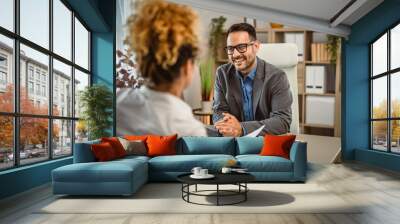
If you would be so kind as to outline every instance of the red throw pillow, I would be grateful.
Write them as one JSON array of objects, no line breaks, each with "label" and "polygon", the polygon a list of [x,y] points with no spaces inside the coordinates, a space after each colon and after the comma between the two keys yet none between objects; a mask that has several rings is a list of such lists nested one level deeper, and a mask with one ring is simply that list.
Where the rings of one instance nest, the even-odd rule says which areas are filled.
[{"label": "red throw pillow", "polygon": [[296,135],[284,135],[280,136],[270,135],[266,134],[264,138],[264,144],[262,149],[260,153],[260,155],[265,156],[278,156],[283,157],[289,159],[290,157],[290,150],[293,143],[295,141]]},{"label": "red throw pillow", "polygon": [[176,147],[177,134],[170,136],[151,136],[153,135],[148,136],[146,141],[148,149],[148,156],[155,157],[153,156],[170,155],[175,155],[176,153]]},{"label": "red throw pillow", "polygon": [[106,142],[110,143],[110,144],[114,150],[117,157],[118,158],[125,157],[126,155],[126,151],[120,142],[117,137],[103,137],[101,140],[101,142]]},{"label": "red throw pillow", "polygon": [[97,144],[93,144],[91,145],[91,149],[97,161],[101,161],[99,162],[105,161],[109,161],[117,158],[117,157],[114,150],[112,146],[109,142],[104,142]]}]

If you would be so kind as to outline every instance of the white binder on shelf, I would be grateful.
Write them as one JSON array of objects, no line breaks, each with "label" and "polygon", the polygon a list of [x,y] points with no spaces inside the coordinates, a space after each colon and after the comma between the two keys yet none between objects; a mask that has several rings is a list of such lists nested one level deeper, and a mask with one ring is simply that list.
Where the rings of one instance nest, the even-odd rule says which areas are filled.
[{"label": "white binder on shelf", "polygon": [[299,61],[303,61],[304,59],[304,34],[302,33],[285,33],[284,36],[284,42],[287,43],[293,43],[297,45],[298,49],[298,59]]},{"label": "white binder on shelf", "polygon": [[314,66],[314,82],[315,88],[317,93],[325,93],[325,76],[326,78],[325,70],[325,66]]},{"label": "white binder on shelf", "polygon": [[306,66],[306,72],[305,70],[306,78],[305,76],[306,80],[306,93],[315,93],[314,82],[314,73],[313,66]]},{"label": "white binder on shelf", "polygon": [[295,40],[298,47],[298,53],[299,61],[303,61],[304,59],[304,34],[302,33],[299,33],[295,34]]},{"label": "white binder on shelf", "polygon": [[312,93],[321,94],[325,93],[326,89],[326,70],[325,66],[317,66],[314,65],[310,66],[306,66],[306,93]]}]

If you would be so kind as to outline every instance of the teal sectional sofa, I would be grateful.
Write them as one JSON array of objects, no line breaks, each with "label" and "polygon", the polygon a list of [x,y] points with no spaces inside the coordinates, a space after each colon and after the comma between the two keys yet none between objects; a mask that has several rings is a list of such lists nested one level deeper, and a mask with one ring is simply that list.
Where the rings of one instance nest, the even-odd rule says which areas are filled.
[{"label": "teal sectional sofa", "polygon": [[177,155],[151,157],[141,156],[128,156],[121,159],[105,162],[96,162],[89,145],[99,142],[95,141],[75,144],[74,163],[52,170],[52,185],[54,194],[81,195],[131,195],[147,182],[176,181],[176,177],[181,174],[190,172],[193,167],[199,166],[208,169],[212,172],[219,172],[222,167],[227,164],[227,160],[236,160],[241,167],[246,169],[256,177],[256,181],[263,182],[305,182],[307,171],[307,146],[305,142],[296,141],[292,146],[289,159],[273,156],[258,156],[263,145],[263,137],[252,138],[248,137],[233,138],[229,137],[183,137],[178,140],[176,145]]}]

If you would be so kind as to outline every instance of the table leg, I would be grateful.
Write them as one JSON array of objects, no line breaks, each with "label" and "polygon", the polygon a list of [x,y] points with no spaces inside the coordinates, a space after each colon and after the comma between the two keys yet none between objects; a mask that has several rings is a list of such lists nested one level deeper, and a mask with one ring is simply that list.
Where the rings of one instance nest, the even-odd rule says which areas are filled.
[{"label": "table leg", "polygon": [[184,199],[184,185],[182,182],[181,189],[182,199]]},{"label": "table leg", "polygon": [[247,191],[248,193],[247,185],[247,181],[245,184],[245,201],[247,201]]},{"label": "table leg", "polygon": [[219,206],[219,184],[217,184],[217,206]]},{"label": "table leg", "polygon": [[190,184],[187,184],[187,201],[190,202],[189,198],[190,192]]},{"label": "table leg", "polygon": [[195,192],[199,191],[197,189],[197,184],[195,184]]}]

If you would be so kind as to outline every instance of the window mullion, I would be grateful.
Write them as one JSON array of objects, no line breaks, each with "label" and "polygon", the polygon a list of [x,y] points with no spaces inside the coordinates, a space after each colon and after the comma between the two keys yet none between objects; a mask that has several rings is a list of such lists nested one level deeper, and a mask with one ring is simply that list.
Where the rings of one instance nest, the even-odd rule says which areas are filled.
[{"label": "window mullion", "polygon": [[[71,45],[72,47],[71,51],[72,61],[73,66],[71,67],[72,71],[71,76],[71,88],[72,94],[71,98],[72,102],[71,109],[71,117],[75,118],[75,23],[74,19],[75,17],[75,13],[76,12],[72,11],[71,19],[72,27],[71,31],[72,30],[71,34],[72,36],[71,41],[72,41]],[[71,125],[72,125],[71,140],[71,145],[72,155],[74,155],[74,153],[75,147],[74,149],[75,141],[75,131],[76,121],[74,120]]]},{"label": "window mullion", "polygon": [[[387,110],[388,110],[387,114],[388,118],[391,118],[392,117],[391,108],[391,73],[387,74],[387,90],[388,88],[387,97]],[[390,69],[390,28],[387,34],[387,71],[391,70]],[[387,125],[387,133],[388,139],[387,137],[388,142],[388,146],[387,151],[390,152],[391,152],[391,125],[392,121],[390,120],[388,120]]]},{"label": "window mullion", "polygon": [[[14,69],[13,67],[14,75],[14,110],[15,114],[19,114],[20,110],[20,104],[19,106],[20,96],[20,43],[18,38],[15,38],[14,41]],[[14,115],[14,136],[13,134],[14,142],[14,166],[20,166],[20,155],[19,150],[20,140],[19,135],[20,137],[20,118]],[[19,35],[20,29],[20,17],[19,13],[20,5],[20,0],[14,0],[14,29],[17,35]]]},{"label": "window mullion", "polygon": [[373,115],[373,93],[374,89],[373,82],[373,48],[372,46],[374,45],[370,45],[370,58],[369,56],[370,64],[370,72],[369,76],[370,82],[370,95],[369,99],[370,107],[369,105],[370,113],[370,129],[369,127],[370,133],[370,149],[373,149],[373,136],[373,124],[374,124],[372,120],[374,118]]},{"label": "window mullion", "polygon": [[[53,59],[52,55],[49,55],[49,61],[48,82],[48,95],[49,101],[48,99],[49,108],[48,112],[50,117],[48,120],[48,143],[49,160],[53,159],[53,118],[52,120],[53,112],[53,63]],[[49,0],[49,48],[50,52],[53,52],[53,0]]]}]

